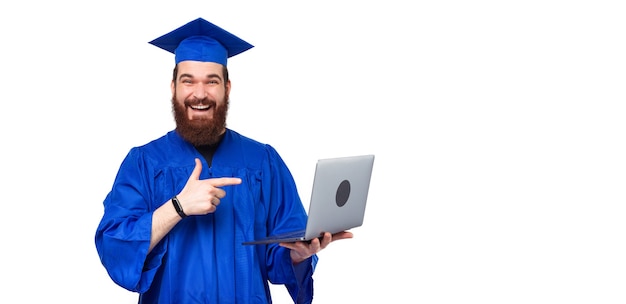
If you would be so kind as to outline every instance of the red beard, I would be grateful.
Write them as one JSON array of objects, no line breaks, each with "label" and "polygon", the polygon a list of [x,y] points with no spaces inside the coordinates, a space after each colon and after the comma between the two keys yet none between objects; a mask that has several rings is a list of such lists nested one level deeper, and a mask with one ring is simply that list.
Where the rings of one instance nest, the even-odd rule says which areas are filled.
[{"label": "red beard", "polygon": [[[229,98],[227,94],[224,95],[224,102],[221,106],[217,106],[217,101],[206,98],[201,100],[193,99],[186,99],[183,106],[176,101],[176,94],[172,98],[172,109],[176,125],[176,131],[181,137],[195,146],[210,145],[217,143],[225,130],[227,113],[229,105]],[[191,104],[207,104],[214,108],[214,114],[212,119],[204,120],[189,120],[185,108]]]}]

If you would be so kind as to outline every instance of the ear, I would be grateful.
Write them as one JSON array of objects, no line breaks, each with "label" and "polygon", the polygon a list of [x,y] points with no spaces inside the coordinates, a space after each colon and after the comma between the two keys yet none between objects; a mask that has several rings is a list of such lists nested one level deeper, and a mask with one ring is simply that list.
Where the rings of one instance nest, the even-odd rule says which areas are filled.
[{"label": "ear", "polygon": [[231,88],[231,83],[230,79],[229,79],[226,84],[226,94],[229,95]]},{"label": "ear", "polygon": [[175,92],[176,86],[175,88],[175,83],[172,79],[171,86],[171,90],[172,98],[175,94]]}]

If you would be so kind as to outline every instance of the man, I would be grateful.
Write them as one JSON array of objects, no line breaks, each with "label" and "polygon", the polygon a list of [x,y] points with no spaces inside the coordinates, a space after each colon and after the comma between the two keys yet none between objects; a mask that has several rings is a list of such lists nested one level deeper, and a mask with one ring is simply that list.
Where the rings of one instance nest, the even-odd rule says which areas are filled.
[{"label": "man", "polygon": [[142,146],[132,148],[123,161],[110,191],[104,201],[104,213],[95,235],[95,244],[102,263],[113,281],[124,288],[139,293],[139,303],[271,303],[269,283],[285,285],[295,303],[310,303],[313,298],[313,273],[318,260],[317,253],[333,241],[352,237],[351,232],[325,233],[323,238],[305,242],[244,246],[242,242],[263,236],[304,228],[307,217],[291,173],[276,150],[271,146],[248,138],[226,127],[226,121],[231,83],[228,77],[227,58],[242,53],[253,46],[200,17],[149,43],[175,54],[175,68],[171,85],[172,105],[176,129]]}]

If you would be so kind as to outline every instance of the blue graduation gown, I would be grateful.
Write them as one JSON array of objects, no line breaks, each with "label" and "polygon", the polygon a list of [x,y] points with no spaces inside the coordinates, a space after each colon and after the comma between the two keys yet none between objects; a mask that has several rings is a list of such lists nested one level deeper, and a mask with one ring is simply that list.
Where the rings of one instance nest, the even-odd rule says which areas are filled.
[{"label": "blue graduation gown", "polygon": [[[110,191],[104,201],[104,213],[95,235],[96,248],[103,265],[114,282],[127,289],[139,293],[139,303],[272,303],[268,284],[284,284],[295,303],[311,303],[313,295],[313,273],[318,259],[316,255],[294,267],[289,256],[289,250],[276,244],[244,246],[242,242],[259,237],[305,227],[307,216],[298,194],[295,182],[285,163],[273,147],[257,142],[227,128],[225,136],[215,152],[211,168],[196,149],[173,131],[145,145],[131,149],[123,161]],[[152,219],[152,213],[183,189],[195,165],[194,158],[201,158],[203,165],[200,179],[216,177],[240,177],[242,184],[223,187],[226,193],[215,213],[202,216],[190,216],[181,220],[149,254]]]}]

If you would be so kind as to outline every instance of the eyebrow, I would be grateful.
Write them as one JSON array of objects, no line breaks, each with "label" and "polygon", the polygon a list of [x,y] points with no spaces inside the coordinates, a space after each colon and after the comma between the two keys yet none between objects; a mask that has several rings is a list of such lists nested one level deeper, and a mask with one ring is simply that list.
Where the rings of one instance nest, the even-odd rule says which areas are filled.
[{"label": "eyebrow", "polygon": [[[215,74],[209,74],[205,77],[208,79],[217,78],[221,81],[222,79],[219,75],[214,73]],[[180,75],[179,80],[185,78],[194,78],[194,76],[190,74],[186,73],[184,73]]]}]

